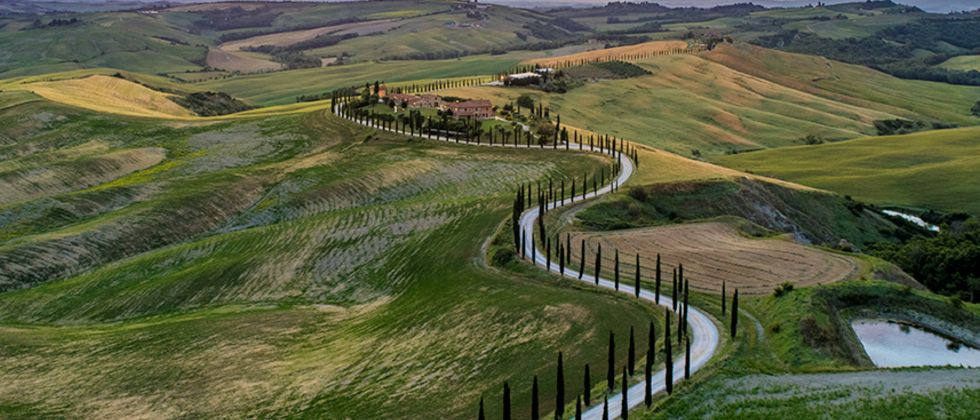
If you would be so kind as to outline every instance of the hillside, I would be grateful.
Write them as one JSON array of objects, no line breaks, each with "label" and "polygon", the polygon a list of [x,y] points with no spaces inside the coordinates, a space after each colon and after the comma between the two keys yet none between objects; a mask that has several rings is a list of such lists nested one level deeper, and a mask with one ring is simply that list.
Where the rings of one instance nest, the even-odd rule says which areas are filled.
[{"label": "hillside", "polygon": [[980,118],[970,116],[970,108],[980,95],[980,88],[899,79],[862,67],[839,63],[817,57],[794,55],[742,44],[720,46],[713,51],[698,55],[680,55],[646,58],[636,62],[652,74],[623,80],[606,80],[577,87],[564,94],[546,93],[536,90],[480,87],[450,90],[452,96],[493,99],[499,106],[514,101],[520,94],[527,93],[582,128],[625,138],[683,155],[716,156],[731,152],[802,144],[804,137],[812,135],[829,142],[874,134],[873,121],[900,118],[971,125],[980,123]]},{"label": "hillside", "polygon": [[973,127],[963,129],[932,131],[899,136],[863,138],[832,144],[796,147],[741,154],[718,159],[722,165],[772,176],[834,191],[878,204],[929,208],[953,212],[960,211],[980,215],[980,183],[975,175],[980,163],[980,144],[976,141],[980,134],[980,129]]},{"label": "hillside", "polygon": [[367,416],[467,415],[480,395],[496,392],[504,379],[512,383],[517,413],[529,411],[531,373],[540,375],[542,390],[553,390],[552,362],[558,351],[563,351],[569,375],[580,376],[583,364],[590,363],[597,378],[604,373],[606,334],[658,319],[659,313],[622,298],[584,290],[535,273],[488,270],[480,266],[482,243],[498,229],[517,182],[592,173],[606,161],[550,151],[518,151],[413,142],[342,122],[321,111],[209,123],[175,122],[101,114],[36,99],[22,101],[23,92],[3,92],[0,129],[3,183],[38,177],[48,180],[0,197],[0,344],[5,362],[0,369],[0,414],[15,415],[26,408],[37,416],[68,409],[85,416],[170,416],[174,409],[202,417],[263,414],[274,416],[362,413]]}]

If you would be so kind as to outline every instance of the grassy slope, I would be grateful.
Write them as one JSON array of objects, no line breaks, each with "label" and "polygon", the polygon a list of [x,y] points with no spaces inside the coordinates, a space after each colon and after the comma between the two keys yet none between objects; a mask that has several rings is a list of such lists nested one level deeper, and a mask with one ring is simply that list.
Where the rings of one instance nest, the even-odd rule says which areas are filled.
[{"label": "grassy slope", "polygon": [[939,65],[942,67],[956,70],[969,71],[973,70],[980,71],[980,55],[968,55],[962,56],[954,57]]},{"label": "grassy slope", "polygon": [[201,88],[221,91],[263,105],[276,105],[294,102],[297,96],[318,94],[335,89],[362,84],[366,81],[382,80],[388,82],[393,82],[481,75],[489,75],[509,69],[516,65],[519,59],[512,60],[492,58],[488,56],[476,56],[455,60],[419,61],[400,61],[373,63],[364,63],[316,69],[307,69],[239,77],[201,83],[196,85]]},{"label": "grassy slope", "polygon": [[[649,76],[587,84],[564,94],[548,94],[530,90],[495,88],[469,88],[452,91],[456,96],[489,98],[500,104],[512,101],[521,93],[528,93],[583,128],[622,137],[689,156],[694,148],[706,155],[717,155],[728,151],[797,145],[801,136],[812,135],[838,140],[873,134],[872,120],[889,118],[910,118],[976,124],[979,120],[969,115],[969,109],[980,89],[897,79],[863,68],[830,62],[821,58],[805,57],[740,45],[723,47],[701,56],[684,55],[643,60],[638,63],[654,73]],[[633,116],[629,118],[608,118],[609,115]]]},{"label": "grassy slope", "polygon": [[798,147],[749,153],[720,158],[720,163],[733,168],[744,169],[834,191],[881,204],[931,208],[949,211],[964,211],[980,215],[980,184],[976,176],[976,169],[980,164],[980,147],[976,140],[980,134],[980,128],[959,129],[925,132],[901,136],[863,138],[839,143]]},{"label": "grassy slope", "polygon": [[[4,45],[4,55],[0,63],[0,79],[21,75],[40,74],[80,68],[107,67],[150,73],[179,71],[201,68],[198,64],[203,62],[206,50],[195,44],[206,44],[207,40],[172,26],[160,19],[130,12],[82,14],[82,23],[72,26],[20,31],[0,31],[0,44]],[[179,40],[190,45],[173,44],[155,37],[164,37]]]},{"label": "grassy slope", "polygon": [[[505,273],[480,267],[480,246],[506,215],[513,185],[522,180],[590,171],[596,160],[545,151],[503,151],[415,142],[373,134],[316,113],[206,124],[178,124],[107,117],[34,100],[6,102],[3,138],[16,140],[0,149],[25,167],[44,164],[43,155],[84,145],[96,137],[109,149],[159,146],[167,150],[166,162],[95,187],[81,186],[33,202],[0,204],[4,234],[0,252],[4,268],[36,263],[68,269],[34,288],[0,294],[2,309],[0,413],[72,413],[99,417],[188,415],[325,416],[462,416],[471,414],[481,394],[488,398],[488,412],[497,414],[500,383],[510,380],[517,413],[527,413],[532,373],[542,377],[542,395],[551,394],[555,354],[563,349],[568,378],[580,378],[582,365],[591,362],[596,381],[603,376],[607,332],[614,329],[622,338],[628,325],[644,325],[656,315],[624,298],[585,291],[547,277]],[[568,381],[568,393],[577,393],[580,381]],[[39,261],[37,250],[59,250]],[[25,250],[31,257],[10,265]],[[67,262],[55,258],[76,252]]]}]

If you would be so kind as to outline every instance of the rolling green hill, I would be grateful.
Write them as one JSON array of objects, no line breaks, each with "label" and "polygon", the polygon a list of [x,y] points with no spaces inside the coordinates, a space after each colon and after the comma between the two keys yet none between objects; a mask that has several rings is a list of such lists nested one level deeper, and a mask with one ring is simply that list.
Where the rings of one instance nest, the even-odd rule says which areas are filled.
[{"label": "rolling green hill", "polygon": [[[174,122],[98,114],[40,100],[22,91],[0,93],[0,182],[24,187],[0,196],[0,351],[5,361],[0,368],[0,416],[57,415],[65,410],[91,417],[195,415],[271,416],[462,417],[470,415],[481,396],[498,395],[503,380],[511,382],[516,413],[528,413],[532,374],[540,375],[543,394],[554,392],[553,362],[563,350],[568,377],[580,377],[584,363],[591,363],[596,380],[604,375],[605,347],[610,329],[624,338],[629,325],[644,326],[660,314],[628,299],[585,289],[530,270],[514,272],[486,268],[481,247],[507,216],[514,186],[522,181],[591,173],[608,161],[554,151],[499,150],[412,141],[348,124],[321,111],[218,122]],[[580,381],[567,383],[568,392],[579,393]],[[490,403],[487,411],[499,417],[499,405]]]},{"label": "rolling green hill", "polygon": [[708,53],[647,58],[636,62],[652,74],[623,80],[605,80],[575,88],[564,94],[545,93],[537,90],[488,87],[466,88],[450,91],[451,95],[470,98],[485,97],[501,105],[514,101],[522,92],[531,95],[580,128],[622,137],[683,155],[719,156],[732,151],[779,147],[802,144],[802,138],[811,134],[830,142],[877,133],[872,124],[876,120],[900,118],[970,125],[980,123],[980,118],[970,116],[970,108],[980,96],[980,88],[898,79],[864,67],[845,64],[817,57],[790,54],[739,43],[734,45],[723,45]]},{"label": "rolling green hill", "polygon": [[719,163],[734,168],[777,177],[836,192],[874,203],[980,214],[980,183],[975,172],[980,165],[980,129],[973,128],[924,132],[900,136],[862,138],[833,144],[795,147],[741,154],[719,158]]}]

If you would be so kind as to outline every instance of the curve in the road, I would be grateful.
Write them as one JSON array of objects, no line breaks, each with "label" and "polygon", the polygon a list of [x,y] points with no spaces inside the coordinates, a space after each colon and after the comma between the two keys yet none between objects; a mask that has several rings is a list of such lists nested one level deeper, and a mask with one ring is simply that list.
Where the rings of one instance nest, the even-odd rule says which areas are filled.
[{"label": "curve in the road", "polygon": [[[692,332],[690,372],[693,374],[707,364],[716,351],[720,339],[719,332],[713,321],[703,312],[691,305],[688,314],[688,324]],[[585,192],[570,199],[546,203],[545,210],[551,210],[610,193],[617,187],[626,183],[636,170],[632,160],[619,154],[617,159],[622,169],[618,177],[609,184],[592,193]],[[533,263],[570,279],[579,280],[579,272],[566,266],[562,275],[558,263],[553,261],[549,264],[543,251],[532,252],[533,242],[528,240],[524,245],[526,255],[535,255]],[[532,238],[535,225],[540,214],[540,207],[533,207],[524,212],[519,219],[520,229],[527,238]],[[641,381],[629,387],[627,391],[627,401],[629,409],[636,407],[645,402],[645,383]],[[376,129],[424,139],[452,142],[449,138],[411,133],[384,128],[366,121],[348,120]],[[616,291],[615,282],[600,277],[597,283],[595,276],[583,272],[579,281]],[[623,396],[621,392],[609,397],[608,402],[609,418],[620,417]],[[655,394],[664,391],[666,386],[666,369],[661,369],[653,374],[651,392]],[[601,420],[603,413],[603,404],[597,404],[583,412],[583,420]],[[683,378],[685,360],[681,357],[672,364],[674,383],[680,382]],[[655,292],[641,288],[639,298],[656,305]],[[635,287],[620,283],[618,292],[635,295]],[[482,143],[483,146],[496,147],[530,148],[523,144],[497,144],[493,145]],[[668,308],[672,306],[671,297],[661,294],[659,305]],[[592,148],[572,142],[569,149],[596,152]],[[338,103],[334,114],[343,118],[341,107]],[[674,354],[684,354],[682,350]],[[474,146],[478,143],[466,143]]]}]

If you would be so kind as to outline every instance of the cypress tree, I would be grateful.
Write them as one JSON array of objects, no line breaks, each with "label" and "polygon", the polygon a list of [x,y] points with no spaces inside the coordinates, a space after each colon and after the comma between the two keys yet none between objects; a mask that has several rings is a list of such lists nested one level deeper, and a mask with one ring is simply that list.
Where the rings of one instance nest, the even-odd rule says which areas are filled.
[{"label": "cypress tree", "polygon": [[634,286],[635,295],[638,299],[640,296],[641,285],[640,283],[641,277],[640,258],[638,253],[636,254],[635,277],[635,288]]},{"label": "cypress tree", "polygon": [[672,360],[671,338],[670,323],[671,325],[670,316],[670,310],[665,310],[666,317],[665,318],[665,385],[667,394],[671,394],[672,390],[673,375]]},{"label": "cypress tree", "polygon": [[578,275],[578,278],[581,280],[584,274],[586,256],[585,247],[585,241],[583,238],[581,241],[580,267]]},{"label": "cypress tree", "polygon": [[672,303],[671,301],[672,308],[675,312],[677,309],[677,270],[675,267],[673,270],[672,289],[671,294],[672,292]]},{"label": "cypress tree", "polygon": [[596,257],[595,268],[595,284],[598,285],[599,283],[599,278],[601,270],[601,243],[598,245]]},{"label": "cypress tree", "polygon": [[485,420],[484,405],[484,398],[481,396],[479,407],[479,409],[478,420]]},{"label": "cypress tree", "polygon": [[686,341],[685,356],[685,380],[690,378],[690,366],[691,362],[690,347],[690,338],[688,338],[684,341]]},{"label": "cypress tree", "polygon": [[565,259],[565,253],[561,246],[561,245],[558,246],[559,260],[559,271],[561,275],[564,275]]},{"label": "cypress tree", "polygon": [[628,419],[629,406],[628,399],[627,369],[624,366],[623,371],[622,379],[621,404],[621,410],[620,417],[624,420]]},{"label": "cypress tree", "polygon": [[[683,319],[683,323],[686,327],[688,321],[688,317],[689,305],[688,301],[689,291],[689,281],[686,280],[684,283],[684,296]],[[684,333],[685,337],[687,333],[685,328]]]},{"label": "cypress tree", "polygon": [[721,312],[723,316],[726,314],[726,302],[727,298],[726,293],[726,284],[724,280],[723,283],[721,301]]},{"label": "cypress tree", "polygon": [[632,325],[630,328],[630,334],[628,352],[628,359],[627,366],[630,377],[634,374],[635,358],[635,344],[634,329]]},{"label": "cypress tree", "polygon": [[551,265],[551,242],[550,238],[546,238],[548,239],[545,239],[546,261],[546,268],[549,272],[550,271]]},{"label": "cypress tree", "polygon": [[576,402],[576,406],[575,419],[578,420],[582,420],[582,403],[581,396],[578,396]]},{"label": "cypress tree", "polygon": [[587,363],[584,370],[584,384],[583,382],[584,390],[583,395],[586,406],[591,405],[591,388],[590,367]]},{"label": "cypress tree", "polygon": [[[650,407],[652,403],[652,368],[654,361],[654,348],[652,344],[653,340],[651,338],[651,346],[648,347],[645,366],[645,392],[644,401],[646,406]],[[653,337],[653,324],[651,321],[651,333],[650,337]]]},{"label": "cypress tree", "polygon": [[532,387],[531,415],[531,420],[537,420],[540,418],[539,413],[539,401],[538,397],[539,395],[538,380],[536,375],[534,375]]},{"label": "cypress tree", "polygon": [[618,249],[614,249],[614,287],[617,292],[619,290],[620,276],[620,269],[619,256]]},{"label": "cypress tree", "polygon": [[738,316],[737,318],[738,304],[738,290],[736,287],[733,297],[731,313],[731,337],[735,339],[736,333],[737,324]]},{"label": "cypress tree", "polygon": [[565,399],[565,390],[563,366],[563,356],[561,352],[559,352],[558,359],[558,364],[556,382],[556,409],[555,407],[556,418],[561,419],[564,413]]},{"label": "cypress tree", "polygon": [[661,285],[661,258],[659,252],[657,255],[655,273],[655,303],[659,304],[660,293]]},{"label": "cypress tree", "polygon": [[610,330],[608,352],[607,375],[607,387],[610,391],[614,389],[615,383],[615,350],[614,333]]},{"label": "cypress tree", "polygon": [[683,308],[679,308],[678,317],[677,319],[678,323],[678,331],[677,335],[678,341],[678,345],[681,345],[685,329],[686,331],[686,326],[683,322]]},{"label": "cypress tree", "polygon": [[608,405],[608,397],[604,395],[603,411],[602,420],[609,420]]},{"label": "cypress tree", "polygon": [[503,420],[511,420],[511,411],[510,390],[508,382],[505,381],[504,385],[503,396]]}]

